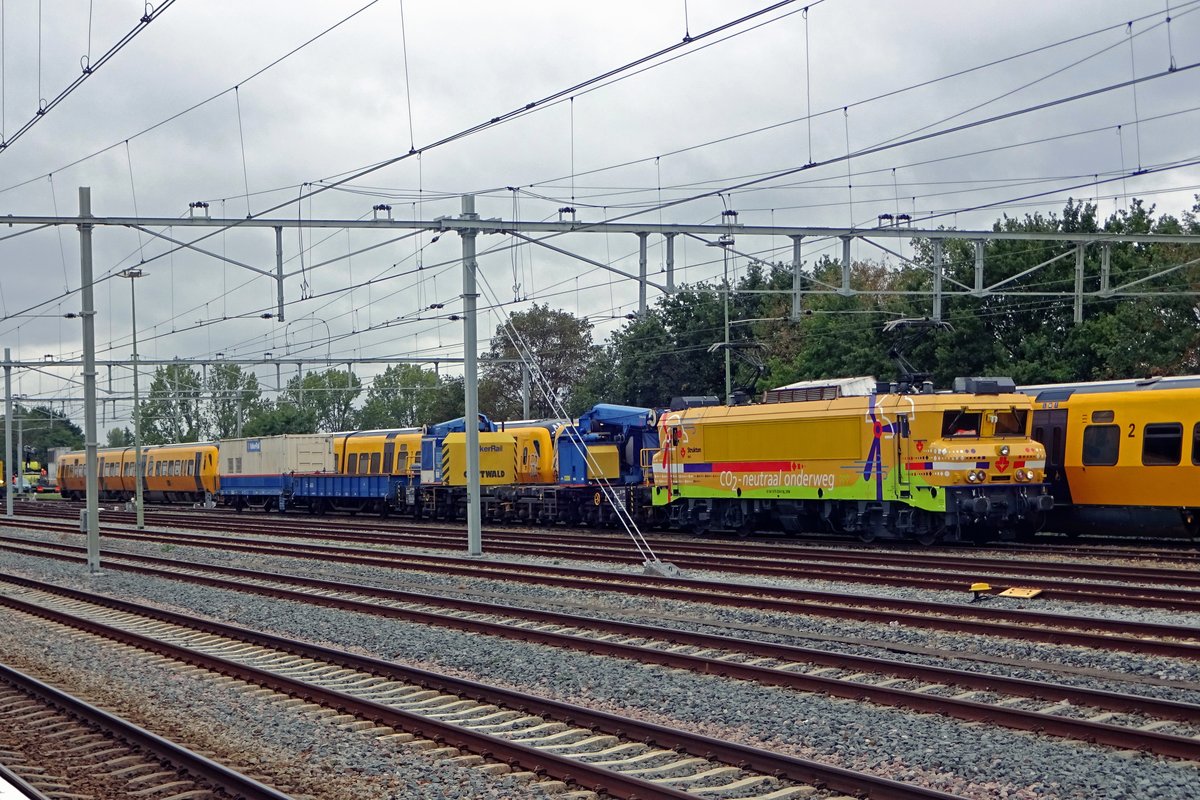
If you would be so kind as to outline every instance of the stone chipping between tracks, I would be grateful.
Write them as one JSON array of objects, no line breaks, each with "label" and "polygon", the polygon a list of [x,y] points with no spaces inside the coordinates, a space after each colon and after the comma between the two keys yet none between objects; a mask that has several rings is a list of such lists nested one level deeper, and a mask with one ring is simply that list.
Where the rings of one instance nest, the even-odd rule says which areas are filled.
[{"label": "stone chipping between tracks", "polygon": [[[1197,797],[1198,765],[904,711],[546,647],[328,609],[113,570],[94,580],[77,566],[0,551],[0,570],[168,607],[190,610],[219,620],[280,633],[671,724],[973,797],[1154,797],[1166,800]],[[163,555],[406,589],[416,584],[440,594],[511,596],[511,602],[669,626],[696,627],[663,615],[701,616],[720,624],[748,624],[796,631],[796,635],[754,634],[766,640],[880,655],[879,648],[805,640],[804,636],[855,637],[903,646],[913,645],[1063,664],[1185,681],[1195,679],[1195,665],[1170,659],[798,615],[767,613],[579,590],[523,585],[487,578],[476,579],[191,548],[113,541],[105,546],[150,555]],[[953,664],[910,653],[905,660],[1012,673],[1008,668],[968,661]],[[1054,676],[1049,679],[1127,691],[1131,687],[1100,684],[1094,679]],[[1196,701],[1171,688],[1140,687],[1146,693]],[[1136,612],[1147,622],[1176,622],[1174,615]],[[861,588],[821,582],[811,587],[860,593]],[[890,589],[887,596],[918,597],[931,592]],[[1028,669],[1020,676],[1038,678],[1046,673]]]}]

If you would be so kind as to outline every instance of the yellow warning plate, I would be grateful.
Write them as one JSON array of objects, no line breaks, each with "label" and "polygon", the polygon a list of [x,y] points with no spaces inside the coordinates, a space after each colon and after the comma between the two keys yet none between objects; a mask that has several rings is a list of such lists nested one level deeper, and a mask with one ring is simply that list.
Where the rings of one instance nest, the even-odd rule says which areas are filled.
[{"label": "yellow warning plate", "polygon": [[1038,588],[1012,587],[999,593],[999,596],[1026,598],[1033,598],[1041,594],[1043,590]]}]

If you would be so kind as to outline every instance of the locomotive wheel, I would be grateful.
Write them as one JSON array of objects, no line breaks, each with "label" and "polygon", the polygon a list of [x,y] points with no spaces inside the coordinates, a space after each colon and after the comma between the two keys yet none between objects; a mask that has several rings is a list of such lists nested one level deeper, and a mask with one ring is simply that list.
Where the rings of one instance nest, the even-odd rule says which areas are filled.
[{"label": "locomotive wheel", "polygon": [[919,534],[914,538],[920,545],[928,547],[933,545],[939,540],[939,533],[935,531],[927,531]]},{"label": "locomotive wheel", "polygon": [[877,538],[877,532],[872,529],[863,529],[856,534],[861,542],[869,544],[874,542]]}]

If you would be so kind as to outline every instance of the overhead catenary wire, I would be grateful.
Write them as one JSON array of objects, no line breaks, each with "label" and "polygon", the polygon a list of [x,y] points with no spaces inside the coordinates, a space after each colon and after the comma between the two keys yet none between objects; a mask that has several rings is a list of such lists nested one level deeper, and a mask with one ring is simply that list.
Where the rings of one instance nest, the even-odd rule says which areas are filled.
[{"label": "overhead catenary wire", "polygon": [[41,74],[41,4],[39,0],[38,13],[39,26],[38,41],[38,109],[32,117],[14,132],[12,136],[0,142],[0,154],[7,152],[8,148],[19,139],[112,58],[152,22],[157,19],[173,5],[176,0],[163,0],[157,8],[147,4],[144,13],[134,27],[122,37],[93,64],[90,60],[82,67],[81,73],[53,98],[47,101],[42,97]]},{"label": "overhead catenary wire", "polygon": [[[233,90],[233,85],[219,92],[112,144],[71,161],[53,170],[53,172],[61,172],[98,156],[120,146],[125,141],[138,138],[220,98]],[[371,0],[363,6],[258,70],[236,84],[243,85],[253,80],[353,19],[382,0]],[[25,179],[19,182],[0,189],[0,195],[47,177],[43,174]],[[175,1],[168,0],[168,5]]]}]

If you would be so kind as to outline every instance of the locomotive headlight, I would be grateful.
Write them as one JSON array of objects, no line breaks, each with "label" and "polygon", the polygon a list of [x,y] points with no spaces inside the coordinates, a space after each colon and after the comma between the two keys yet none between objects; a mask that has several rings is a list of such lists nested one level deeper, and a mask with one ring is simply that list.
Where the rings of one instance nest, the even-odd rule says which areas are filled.
[{"label": "locomotive headlight", "polygon": [[1001,456],[1005,456],[1009,455],[1010,449],[1008,445],[1002,445],[999,449],[999,453]]},{"label": "locomotive headlight", "polygon": [[987,479],[987,474],[985,471],[981,470],[976,473],[977,477],[977,481],[981,483],[985,482]]},{"label": "locomotive headlight", "polygon": [[1014,475],[1017,481],[1021,482],[1025,482],[1030,480],[1030,474],[1024,470],[1020,469],[1015,471]]},{"label": "locomotive headlight", "polygon": [[979,474],[973,471],[969,471],[967,476],[967,480],[972,483],[977,483],[979,480],[978,475]]}]

